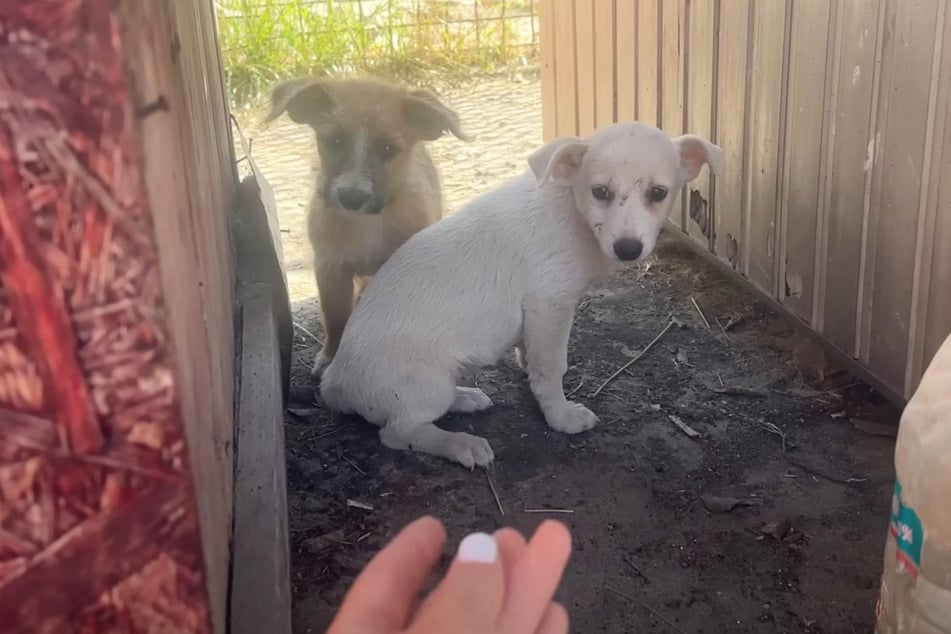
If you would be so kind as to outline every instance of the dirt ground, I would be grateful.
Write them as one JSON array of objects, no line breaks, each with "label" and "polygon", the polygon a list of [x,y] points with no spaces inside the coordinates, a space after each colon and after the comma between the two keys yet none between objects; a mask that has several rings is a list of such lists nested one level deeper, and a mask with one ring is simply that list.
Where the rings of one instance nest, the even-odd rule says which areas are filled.
[{"label": "dirt ground", "polygon": [[[892,483],[893,428],[871,425],[867,421],[894,425],[898,414],[866,387],[840,376],[841,389],[817,388],[801,352],[801,341],[787,323],[696,256],[667,238],[650,264],[625,267],[581,304],[571,339],[566,389],[602,417],[599,427],[573,438],[548,430],[523,377],[510,358],[469,378],[496,402],[486,413],[450,417],[441,424],[487,437],[497,458],[490,471],[470,471],[437,458],[383,449],[373,427],[353,417],[331,417],[316,399],[308,371],[320,333],[300,223],[309,185],[309,138],[286,123],[254,141],[254,156],[278,192],[297,324],[294,372],[286,429],[295,633],[323,632],[355,575],[401,526],[424,513],[443,519],[450,535],[447,558],[465,533],[511,525],[529,533],[548,516],[564,521],[573,530],[575,550],[557,597],[570,609],[573,633],[802,632],[837,634],[871,631]],[[470,147],[447,140],[434,145],[452,210],[468,196],[522,170],[526,154],[538,143],[537,85],[500,82],[457,95],[451,100],[480,139]],[[674,325],[638,360],[595,395],[596,389],[673,321]],[[499,93],[513,97],[513,107],[487,109],[483,100]],[[700,435],[690,437],[677,423]]]}]

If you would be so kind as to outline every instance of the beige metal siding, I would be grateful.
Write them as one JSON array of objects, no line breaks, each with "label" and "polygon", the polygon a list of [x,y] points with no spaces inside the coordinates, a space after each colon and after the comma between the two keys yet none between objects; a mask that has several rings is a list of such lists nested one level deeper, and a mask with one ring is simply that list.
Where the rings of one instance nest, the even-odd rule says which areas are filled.
[{"label": "beige metal siding", "polygon": [[705,174],[687,187],[670,221],[860,363],[895,393],[908,397],[943,338],[951,331],[951,181],[951,31],[946,0],[832,0],[543,0],[541,7],[545,138],[586,133],[610,120],[638,120],[657,125],[672,135],[689,132],[708,136],[725,148],[729,170],[718,179]]}]

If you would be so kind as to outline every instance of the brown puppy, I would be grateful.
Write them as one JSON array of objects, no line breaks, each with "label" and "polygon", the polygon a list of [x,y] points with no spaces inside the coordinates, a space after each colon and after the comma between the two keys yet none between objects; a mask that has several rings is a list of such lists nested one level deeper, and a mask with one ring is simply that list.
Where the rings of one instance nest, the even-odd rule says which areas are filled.
[{"label": "brown puppy", "polygon": [[272,93],[272,109],[266,121],[274,120],[285,111],[294,122],[311,126],[316,134],[321,169],[308,212],[308,235],[314,251],[319,303],[326,340],[315,361],[312,373],[316,378],[332,360],[359,290],[399,246],[415,233],[442,218],[443,203],[437,170],[423,143],[440,137],[447,131],[465,141],[457,115],[427,91],[407,89],[373,79],[295,79],[276,86]]}]

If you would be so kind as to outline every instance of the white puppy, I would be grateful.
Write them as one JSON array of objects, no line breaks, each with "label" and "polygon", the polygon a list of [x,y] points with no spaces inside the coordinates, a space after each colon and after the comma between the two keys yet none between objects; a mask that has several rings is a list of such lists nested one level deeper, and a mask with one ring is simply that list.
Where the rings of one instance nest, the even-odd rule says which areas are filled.
[{"label": "white puppy", "polygon": [[495,364],[513,345],[549,427],[569,435],[591,429],[599,419],[588,408],[567,400],[561,383],[567,368],[567,347],[576,305],[589,288],[609,275],[618,261],[634,261],[652,254],[660,231],[679,190],[697,176],[706,162],[716,174],[722,170],[723,150],[699,137],[688,135],[672,139],[654,127],[634,122],[606,126],[587,138],[558,138],[529,156],[529,169],[523,176],[470,202],[455,214],[413,235],[383,266],[363,294],[346,327],[337,353],[322,378],[320,392],[326,406],[343,413],[355,413],[381,427],[381,443],[391,448],[410,449],[444,457],[468,467],[489,465],[495,456],[484,438],[442,430],[433,423],[449,412],[473,412],[489,408],[493,403],[480,389],[456,386],[465,369]]}]

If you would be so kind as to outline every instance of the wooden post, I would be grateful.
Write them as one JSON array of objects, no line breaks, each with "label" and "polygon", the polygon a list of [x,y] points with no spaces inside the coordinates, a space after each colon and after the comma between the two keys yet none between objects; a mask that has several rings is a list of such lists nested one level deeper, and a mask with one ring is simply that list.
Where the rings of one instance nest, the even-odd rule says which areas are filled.
[{"label": "wooden post", "polygon": [[182,0],[48,0],[0,3],[0,630],[4,632],[224,632],[228,577],[233,452],[234,282],[229,211],[235,182],[211,3]]}]

